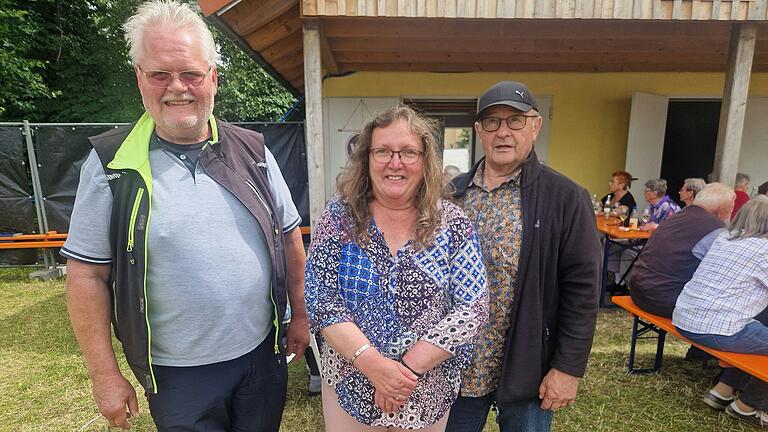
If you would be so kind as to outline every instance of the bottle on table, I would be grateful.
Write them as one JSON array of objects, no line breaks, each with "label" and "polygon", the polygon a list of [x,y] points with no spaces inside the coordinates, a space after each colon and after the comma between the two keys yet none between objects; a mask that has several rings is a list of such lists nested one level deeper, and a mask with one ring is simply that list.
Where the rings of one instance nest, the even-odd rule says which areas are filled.
[{"label": "bottle on table", "polygon": [[595,215],[599,214],[601,210],[601,204],[597,196],[597,194],[593,194],[592,198],[592,202],[593,208]]},{"label": "bottle on table", "polygon": [[638,214],[636,206],[633,206],[629,219],[629,228],[632,230],[636,230],[638,227]]},{"label": "bottle on table", "polygon": [[611,199],[612,197],[610,193],[606,198],[603,209],[603,213],[605,218],[608,219],[610,215],[611,211]]}]

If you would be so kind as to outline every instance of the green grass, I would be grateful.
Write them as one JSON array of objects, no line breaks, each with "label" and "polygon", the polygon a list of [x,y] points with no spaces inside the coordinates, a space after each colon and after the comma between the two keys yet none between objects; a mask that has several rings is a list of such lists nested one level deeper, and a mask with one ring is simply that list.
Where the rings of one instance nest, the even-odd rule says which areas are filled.
[{"label": "green grass", "polygon": [[[0,269],[0,431],[78,431],[98,414],[90,394],[90,386],[85,368],[67,319],[63,282],[30,282],[26,276],[32,269]],[[706,407],[699,400],[715,373],[682,360],[687,346],[671,338],[666,343],[663,373],[643,376],[627,376],[625,372],[631,323],[628,315],[620,310],[601,311],[589,369],[575,405],[555,415],[553,431],[620,431],[665,432],[747,431],[752,429]],[[305,365],[303,361],[290,366],[288,399],[283,418],[282,431],[323,431],[321,399],[307,397],[307,379]],[[140,396],[140,417],[132,420],[133,431],[155,431],[148,413],[146,401]],[[646,341],[639,353],[639,361],[646,365],[653,361],[654,342]],[[105,421],[98,419],[83,431],[107,430]],[[485,431],[498,431],[491,415]],[[123,361],[123,371],[129,371]]]}]

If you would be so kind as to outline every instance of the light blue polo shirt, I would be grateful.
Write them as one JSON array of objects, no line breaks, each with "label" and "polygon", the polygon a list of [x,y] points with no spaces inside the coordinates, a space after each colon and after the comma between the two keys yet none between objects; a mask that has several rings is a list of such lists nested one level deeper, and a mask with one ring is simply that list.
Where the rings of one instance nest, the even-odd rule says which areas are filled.
[{"label": "light blue polo shirt", "polygon": [[[184,153],[174,153],[152,144],[149,155],[153,179],[152,208],[149,221],[147,275],[147,308],[151,329],[152,363],[165,366],[196,366],[230,360],[248,353],[261,343],[270,331],[274,307],[270,298],[271,258],[264,232],[245,206],[231,193],[208,176],[203,167],[198,164],[193,174],[180,159]],[[86,262],[110,263],[109,222],[112,205],[112,194],[98,156],[93,150],[83,165],[68,238],[62,250],[63,255]],[[268,177],[279,220],[285,233],[294,229],[301,221],[279,168],[272,154],[266,149]]]}]

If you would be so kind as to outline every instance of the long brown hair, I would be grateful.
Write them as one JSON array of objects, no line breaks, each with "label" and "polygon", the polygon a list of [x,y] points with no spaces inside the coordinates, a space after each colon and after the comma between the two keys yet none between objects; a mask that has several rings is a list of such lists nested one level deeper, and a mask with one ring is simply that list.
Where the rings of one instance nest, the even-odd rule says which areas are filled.
[{"label": "long brown hair", "polygon": [[338,194],[345,200],[352,216],[354,225],[348,228],[351,239],[362,245],[368,244],[370,240],[367,229],[372,219],[368,204],[373,199],[370,172],[369,155],[371,148],[373,131],[377,128],[388,127],[397,120],[404,120],[413,134],[420,138],[424,146],[423,163],[423,179],[415,197],[418,213],[415,232],[415,242],[417,247],[422,247],[432,241],[436,230],[441,222],[439,202],[443,195],[443,181],[441,160],[438,154],[437,122],[422,115],[412,108],[402,104],[398,104],[378,114],[365,125],[337,183]]}]

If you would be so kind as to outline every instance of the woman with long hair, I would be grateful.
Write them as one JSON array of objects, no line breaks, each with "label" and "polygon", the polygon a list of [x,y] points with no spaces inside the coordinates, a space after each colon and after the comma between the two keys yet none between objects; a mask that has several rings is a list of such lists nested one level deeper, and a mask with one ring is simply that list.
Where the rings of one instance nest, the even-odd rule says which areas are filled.
[{"label": "woman with long hair", "polygon": [[488,307],[485,270],[477,238],[471,223],[457,206],[443,199],[444,186],[434,122],[399,104],[378,115],[365,126],[338,181],[338,193],[328,204],[317,225],[308,256],[305,278],[305,293],[312,330],[316,335],[321,353],[323,411],[327,431],[369,431],[413,429],[442,432],[459,389],[461,372],[470,360],[476,333],[487,319]]}]

